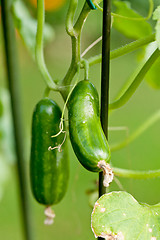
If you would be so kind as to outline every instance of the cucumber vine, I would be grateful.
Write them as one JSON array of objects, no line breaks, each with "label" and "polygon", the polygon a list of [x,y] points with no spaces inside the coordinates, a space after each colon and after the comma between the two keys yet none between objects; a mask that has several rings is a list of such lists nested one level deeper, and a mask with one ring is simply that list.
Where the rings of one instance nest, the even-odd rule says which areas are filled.
[{"label": "cucumber vine", "polygon": [[[160,30],[159,23],[160,19],[159,6],[154,12],[154,7],[153,0],[149,0],[149,9],[145,18],[136,12],[124,1],[115,1],[89,0],[84,1],[82,8],[78,14],[79,0],[70,0],[69,2],[65,25],[66,32],[71,39],[72,52],[70,65],[66,73],[62,79],[57,80],[55,76],[51,76],[46,66],[44,55],[44,39],[45,17],[45,4],[44,0],[37,0],[37,27],[35,35],[35,60],[45,82],[46,86],[43,96],[46,102],[51,91],[59,92],[64,101],[64,105],[60,120],[59,129],[56,122],[56,132],[48,138],[43,128],[37,127],[42,131],[46,138],[46,143],[52,141],[55,145],[45,145],[45,154],[55,155],[55,151],[59,155],[66,141],[67,134],[67,130],[64,130],[64,114],[67,107],[70,112],[70,98],[79,80],[80,72],[83,72],[84,78],[88,84],[90,69],[97,64],[102,63],[101,108],[101,114],[97,113],[97,116],[101,115],[101,125],[106,138],[106,145],[103,146],[102,139],[104,139],[103,133],[96,134],[95,140],[99,139],[99,151],[102,155],[102,145],[105,154],[108,137],[108,118],[113,111],[125,105],[133,96],[149,71],[159,61],[160,53],[160,45],[159,36]],[[137,218],[139,210],[146,216],[150,215],[148,222],[140,216],[147,228],[147,234],[144,229],[145,240],[151,239],[155,240],[160,238],[158,221],[158,217],[160,212],[160,203],[154,206],[150,206],[146,204],[140,204],[129,194],[125,192],[112,192],[105,194],[107,190],[102,185],[104,175],[100,172],[99,179],[99,198],[95,204],[92,215],[92,229],[96,237],[116,240],[128,240],[130,235],[132,239],[138,239],[134,232],[131,233],[120,225],[116,224],[119,218],[121,222],[126,221],[130,217],[132,221]],[[139,70],[130,83],[126,82],[119,91],[114,101],[109,101],[109,79],[110,61],[132,52],[138,49],[142,49],[146,52],[146,47],[156,41],[156,47],[147,59],[143,57],[143,65]],[[7,68],[10,90],[12,98],[12,109],[14,118],[15,129],[17,129],[16,121],[18,114],[15,108],[16,95],[13,80],[15,81],[16,71],[14,68],[13,53],[11,38],[11,31],[13,34],[13,26],[9,24],[12,20],[7,18],[9,10],[12,0],[9,1],[9,5],[3,0],[1,0],[3,30],[5,41],[5,53],[7,57]],[[128,21],[134,24],[148,24],[147,30],[142,33],[142,38],[135,35],[135,39],[131,42],[114,50],[110,51],[110,30],[117,25],[114,22],[118,20],[126,22]],[[101,36],[96,40],[82,52],[81,49],[83,27],[90,13],[96,14],[96,10],[103,12],[103,24],[106,19],[106,25],[107,32],[103,31]],[[126,147],[160,119],[160,110],[158,110],[127,137],[123,140],[109,145],[108,152],[113,152]],[[148,179],[160,177],[160,169],[145,171],[118,168],[114,166],[111,159],[110,166],[107,161],[108,172],[111,174],[113,170],[115,176],[124,178],[141,179]],[[27,211],[26,194],[24,193],[25,177],[23,179],[24,166],[19,158],[24,154],[19,150],[22,137],[15,134],[18,160],[18,169],[21,186],[22,204],[22,208],[24,208],[24,221],[26,236],[26,240],[32,239],[28,229],[29,223]],[[70,132],[70,141],[77,151],[80,131],[82,131],[77,128],[81,125],[75,121]],[[84,167],[92,172],[93,162],[86,164],[90,151],[82,152],[78,149],[76,156]],[[87,58],[86,55],[102,39],[102,52],[97,55]],[[51,218],[56,215],[51,212],[50,205],[55,200],[47,201],[48,210],[45,213],[47,217],[47,222],[52,222]],[[98,164],[95,161],[94,171],[97,172],[104,167],[105,160],[100,158]],[[157,21],[155,31],[150,31],[152,28],[149,22],[152,18]],[[40,202],[46,204],[43,198],[43,194],[37,187],[39,183],[36,178],[37,183],[36,190],[42,199]],[[125,35],[130,36],[128,32],[123,29],[120,23],[117,29]],[[71,135],[75,135],[75,122],[77,129],[77,142],[71,139]],[[123,198],[127,206],[120,216],[118,211],[123,208]],[[88,133],[90,137],[88,146],[90,147],[93,140],[93,135]],[[124,15],[120,5],[125,3],[125,10]],[[111,13],[110,4],[115,6],[115,11]],[[77,109],[74,109],[75,114],[81,121],[81,116],[77,114]],[[61,137],[61,142],[57,145],[56,138]],[[107,207],[111,209],[111,215],[106,211]],[[142,234],[137,226],[139,237]],[[88,103],[84,97],[84,106]],[[41,148],[42,142],[40,142],[37,148]],[[77,105],[82,105],[82,98]],[[39,158],[37,158],[37,167],[39,164]],[[88,123],[92,122],[92,115],[90,119]],[[63,186],[67,178],[68,176],[63,181]],[[108,200],[113,199],[113,204]],[[69,119],[69,125],[71,125],[71,119]],[[52,121],[50,127],[52,133]],[[48,196],[52,198],[48,190]],[[62,197],[58,195],[58,201]],[[117,211],[117,215],[112,214]],[[100,5],[103,1],[103,7]],[[98,127],[100,129],[100,120]],[[44,174],[42,166],[42,175]],[[37,137],[40,139],[41,134]],[[35,178],[34,172],[32,177]],[[129,212],[130,216],[126,216]],[[108,4],[107,9],[105,4]],[[46,121],[44,125],[46,128]],[[106,167],[103,171],[105,173]],[[59,182],[61,180],[59,175]],[[131,208],[135,205],[135,208]]]},{"label": "cucumber vine", "polygon": [[[75,23],[74,22],[76,11],[78,4],[78,0],[71,0],[70,2],[66,19],[66,30],[68,34],[71,38],[72,46],[72,57],[70,66],[64,78],[58,81],[54,81],[49,74],[44,61],[43,54],[43,31],[45,14],[44,13],[44,4],[43,0],[38,0],[37,19],[38,20],[37,33],[36,57],[39,68],[46,82],[47,86],[47,93],[51,90],[59,91],[65,101],[66,101],[68,94],[70,95],[71,92],[70,87],[66,88],[62,88],[65,86],[70,86],[73,79],[78,70],[78,66],[80,63],[81,69],[84,69],[85,75],[84,79],[88,79],[89,75],[89,68],[95,64],[100,63],[102,59],[102,55],[100,54],[96,56],[91,57],[87,59],[81,57],[81,35],[84,23],[88,16],[91,11],[91,9],[86,1]],[[146,74],[157,59],[160,55],[159,49],[156,49],[155,51],[145,63],[137,75],[123,95],[113,102],[108,105],[110,110],[116,109],[124,105],[132,96],[140,84],[143,80]],[[124,55],[128,53],[136,50],[154,41],[155,41],[155,33],[154,33],[143,38],[137,40],[110,52],[110,58],[111,60]],[[149,0],[150,6],[147,18],[137,19],[131,18],[129,19],[135,21],[140,20],[147,20],[151,17],[153,10],[153,1]],[[118,144],[114,146],[110,146],[112,150],[115,150],[126,145],[127,141],[126,139],[125,143]],[[115,15],[117,14],[112,13],[112,15],[121,18],[125,18],[125,16]],[[98,7],[98,2],[94,4]],[[129,139],[128,145],[130,141]],[[116,173],[118,175],[117,170]]]}]

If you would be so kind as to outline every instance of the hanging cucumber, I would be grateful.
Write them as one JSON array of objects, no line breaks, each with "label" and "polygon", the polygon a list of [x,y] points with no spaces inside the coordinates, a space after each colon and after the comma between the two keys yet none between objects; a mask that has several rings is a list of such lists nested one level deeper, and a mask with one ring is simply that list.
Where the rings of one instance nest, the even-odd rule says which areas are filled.
[{"label": "hanging cucumber", "polygon": [[105,186],[108,186],[109,182],[111,182],[113,178],[113,174],[111,169],[108,163],[110,159],[110,151],[108,143],[101,126],[99,108],[99,100],[97,91],[93,85],[87,80],[83,80],[78,83],[72,92],[68,102],[69,130],[70,138],[73,149],[78,159],[83,166],[88,170],[94,172],[99,172],[103,170],[105,176],[104,183]]},{"label": "hanging cucumber", "polygon": [[50,224],[53,222],[52,218],[54,215],[49,207],[50,206],[59,202],[60,202],[66,192],[69,174],[69,168],[68,157],[67,144],[65,138],[65,132],[61,132],[61,134],[56,134],[61,130],[59,129],[61,116],[61,111],[58,105],[53,101],[47,98],[43,98],[36,106],[33,114],[32,127],[32,138],[31,149],[30,170],[31,186],[32,192],[35,198],[39,203],[47,206],[48,207],[45,213],[47,217],[46,224]]}]

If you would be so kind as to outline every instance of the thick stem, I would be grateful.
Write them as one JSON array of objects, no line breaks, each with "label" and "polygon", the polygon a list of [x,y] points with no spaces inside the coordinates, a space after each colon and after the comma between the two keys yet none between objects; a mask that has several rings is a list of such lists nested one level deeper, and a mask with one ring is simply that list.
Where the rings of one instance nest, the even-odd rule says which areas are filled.
[{"label": "thick stem", "polygon": [[[102,127],[106,136],[107,140],[108,138],[108,115],[109,95],[109,80],[110,52],[110,36],[111,16],[111,11],[110,4],[111,4],[110,0],[104,0],[103,3],[103,10],[104,8],[103,15],[103,25],[102,44],[102,66],[101,85],[101,119]],[[104,173],[100,172],[99,177],[99,197],[105,193],[106,192],[106,188],[103,185],[103,174]],[[101,239],[103,238],[98,238]]]},{"label": "thick stem", "polygon": [[84,5],[84,6],[74,26],[75,31],[77,34],[77,35],[81,33],[83,26],[87,17],[91,10],[87,3],[87,1]]},{"label": "thick stem", "polygon": [[75,36],[74,27],[74,18],[78,3],[78,0],[70,0],[70,3],[69,8],[67,13],[66,22],[66,30],[68,34],[68,35],[73,36]]},{"label": "thick stem", "polygon": [[[70,90],[70,85],[75,75],[78,70],[78,64],[80,64],[81,56],[80,58],[81,50],[81,46],[80,42],[81,38],[81,34],[84,23],[88,15],[91,10],[88,5],[89,4],[85,3],[83,8],[75,24],[74,25],[74,18],[75,12],[77,5],[77,0],[71,0],[67,16],[66,21],[66,27],[67,33],[71,36],[72,46],[72,58],[71,63],[69,69],[63,80],[59,82],[59,90],[64,100],[66,100]],[[64,86],[67,86],[67,88],[62,87]]]},{"label": "thick stem", "polygon": [[144,77],[149,70],[153,64],[157,59],[160,55],[160,53],[159,49],[156,49],[155,51],[147,61],[142,68],[133,81],[126,91],[119,99],[115,101],[110,104],[109,105],[109,109],[111,110],[119,108],[125,104],[132,96],[135,92],[138,87],[144,78]]},{"label": "thick stem", "polygon": [[[71,37],[72,45],[72,58],[70,66],[67,73],[64,78],[59,84],[59,91],[60,91],[62,96],[64,100],[65,101],[70,91],[70,84],[78,70],[78,65],[80,62],[80,44],[81,34],[79,34],[78,37],[73,36]],[[65,87],[65,88],[63,87],[64,85]]]},{"label": "thick stem", "polygon": [[4,45],[5,49],[6,61],[7,72],[8,82],[11,98],[11,103],[13,119],[14,131],[15,143],[17,160],[16,164],[17,168],[19,184],[20,194],[19,198],[21,207],[22,219],[23,228],[24,232],[24,239],[28,240],[32,240],[31,231],[31,221],[29,208],[28,193],[28,188],[26,174],[26,162],[24,156],[25,151],[24,144],[24,129],[22,126],[21,113],[21,109],[20,105],[21,101],[19,87],[18,65],[16,48],[14,28],[10,10],[11,4],[12,1],[8,0],[1,0],[2,18],[3,29],[4,37]]}]

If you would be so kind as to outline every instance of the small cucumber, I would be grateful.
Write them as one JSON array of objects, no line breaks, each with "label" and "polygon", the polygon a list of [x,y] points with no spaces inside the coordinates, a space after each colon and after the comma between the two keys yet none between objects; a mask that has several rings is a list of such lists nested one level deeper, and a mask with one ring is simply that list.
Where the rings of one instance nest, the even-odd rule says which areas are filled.
[{"label": "small cucumber", "polygon": [[74,151],[78,159],[83,166],[88,170],[94,172],[99,172],[105,169],[106,172],[106,166],[110,159],[110,151],[108,143],[101,126],[100,118],[99,105],[99,100],[97,91],[93,85],[87,80],[83,80],[78,83],[72,92],[68,102],[69,126],[69,131],[71,143]]},{"label": "small cucumber", "polygon": [[[57,134],[60,130],[59,128],[61,116],[61,111],[58,105],[53,101],[47,98],[40,101],[36,106],[33,114],[32,127],[32,140],[31,147],[30,170],[31,186],[32,192],[36,200],[41,204],[48,206],[58,203],[63,197],[66,192],[69,174],[69,170],[68,155],[66,139],[63,144],[64,134],[62,133],[55,137],[50,137]],[[62,144],[60,152],[58,148],[51,150],[49,148],[60,145]]]}]

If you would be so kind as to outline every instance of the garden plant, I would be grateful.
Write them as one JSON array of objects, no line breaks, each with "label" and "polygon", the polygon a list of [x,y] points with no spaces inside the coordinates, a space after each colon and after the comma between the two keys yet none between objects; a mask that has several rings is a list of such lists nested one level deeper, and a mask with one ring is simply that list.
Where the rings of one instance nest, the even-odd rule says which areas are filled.
[{"label": "garden plant", "polygon": [[[72,162],[69,146],[80,167],[84,169],[88,176],[94,172],[94,176],[97,180],[94,189],[89,192],[92,211],[90,218],[93,239],[120,240],[160,240],[160,203],[149,204],[146,199],[142,202],[135,199],[135,196],[124,189],[120,178],[143,180],[160,178],[160,169],[151,170],[152,166],[147,170],[144,165],[140,171],[138,164],[135,169],[126,167],[120,162],[116,165],[114,153],[126,148],[131,144],[136,141],[160,120],[160,110],[156,109],[141,123],[132,132],[116,141],[111,132],[126,131],[126,127],[122,126],[117,127],[119,123],[117,118],[115,127],[109,127],[110,118],[114,117],[114,112],[123,110],[132,98],[133,102],[137,91],[141,88],[143,92],[142,82],[147,81],[150,91],[156,91],[160,89],[160,2],[152,0],[141,1],[136,5],[133,1],[111,0],[88,0],[84,1],[76,0],[61,1],[41,0],[24,1],[20,0],[1,0],[1,17],[3,32],[4,52],[9,91],[0,90],[0,137],[7,131],[6,138],[13,138],[9,146],[10,150],[0,148],[0,152],[13,155],[15,150],[16,166],[17,166],[24,234],[24,239],[29,240],[35,239],[33,235],[32,215],[28,198],[28,184],[36,203],[40,203],[45,210],[44,224],[49,228],[54,227],[58,213],[54,212],[54,205],[61,205],[61,200],[65,198],[70,184],[70,166]],[[15,34],[21,39],[45,82],[42,96],[33,108],[30,153],[30,162],[25,161],[25,149],[23,129],[18,73],[18,60]],[[53,26],[44,19],[48,12],[60,11],[63,7],[67,9],[64,23],[66,32],[71,41],[71,62],[64,76],[59,79],[51,74],[47,65],[44,55],[44,48],[54,37]],[[118,59],[117,64],[121,63],[121,57],[136,53],[136,62],[138,67],[129,79],[120,84],[115,97],[111,100],[110,93],[115,86],[111,83],[112,78],[111,63],[112,59]],[[102,24],[101,36],[90,44],[86,49],[82,51],[83,42],[85,38],[83,30],[90,15],[99,18]],[[111,50],[112,42],[112,33],[115,29],[126,40],[126,44]],[[102,64],[99,72],[100,92],[98,88],[92,73],[98,64]],[[98,54],[88,54],[102,41],[101,47]],[[9,98],[11,99],[11,114],[5,111],[5,107]],[[129,64],[126,60],[122,66],[124,73],[127,69]],[[57,93],[64,103],[60,106],[56,99]],[[148,139],[150,143],[149,150],[153,156],[152,141]],[[153,157],[149,162],[160,166]],[[7,125],[3,125],[7,118],[11,120]],[[135,119],[142,113],[135,113]],[[128,118],[127,113],[122,118]],[[30,170],[25,172],[28,165]],[[2,139],[2,146],[6,144]],[[87,239],[84,232],[83,239]]]}]

